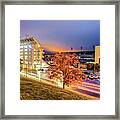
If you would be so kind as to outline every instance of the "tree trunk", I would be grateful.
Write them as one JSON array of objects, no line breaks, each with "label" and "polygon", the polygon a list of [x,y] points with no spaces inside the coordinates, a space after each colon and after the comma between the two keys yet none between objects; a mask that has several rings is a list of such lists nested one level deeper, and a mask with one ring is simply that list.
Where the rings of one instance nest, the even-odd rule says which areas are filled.
[{"label": "tree trunk", "polygon": [[65,82],[63,80],[63,89],[65,89]]}]

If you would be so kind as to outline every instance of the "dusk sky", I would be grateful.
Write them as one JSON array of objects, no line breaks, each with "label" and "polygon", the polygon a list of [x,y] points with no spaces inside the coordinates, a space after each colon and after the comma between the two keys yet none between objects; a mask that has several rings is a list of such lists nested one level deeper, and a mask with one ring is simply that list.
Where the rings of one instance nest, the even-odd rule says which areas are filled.
[{"label": "dusk sky", "polygon": [[84,50],[91,50],[93,49],[93,45],[100,45],[100,21],[98,20],[21,20],[20,23],[20,37],[21,39],[26,38],[26,36],[32,37],[33,36],[37,38],[43,47],[49,50],[70,50],[70,48],[73,48],[75,50],[80,50],[81,45],[82,46]]}]

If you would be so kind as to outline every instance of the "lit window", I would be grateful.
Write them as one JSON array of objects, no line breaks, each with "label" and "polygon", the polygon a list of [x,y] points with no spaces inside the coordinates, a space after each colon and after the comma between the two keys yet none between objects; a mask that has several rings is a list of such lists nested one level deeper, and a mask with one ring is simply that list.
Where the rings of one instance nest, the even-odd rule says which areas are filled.
[{"label": "lit window", "polygon": [[28,51],[27,47],[26,49],[25,47],[24,51]]},{"label": "lit window", "polygon": [[28,45],[28,48],[32,48],[32,45]]},{"label": "lit window", "polygon": [[27,56],[25,56],[25,59],[29,57]]},{"label": "lit window", "polygon": [[20,48],[23,48],[23,46],[20,46]]},{"label": "lit window", "polygon": [[24,45],[24,48],[27,48],[27,45]]}]

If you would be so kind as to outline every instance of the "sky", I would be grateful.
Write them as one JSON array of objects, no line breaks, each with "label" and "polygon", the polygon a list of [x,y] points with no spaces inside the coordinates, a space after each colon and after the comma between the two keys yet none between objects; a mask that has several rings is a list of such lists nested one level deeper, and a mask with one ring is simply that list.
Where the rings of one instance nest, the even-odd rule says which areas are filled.
[{"label": "sky", "polygon": [[91,50],[93,49],[93,45],[98,46],[96,45],[100,45],[100,21],[98,20],[21,20],[20,23],[20,39],[23,39],[27,37],[33,37],[33,36],[38,39],[42,46],[44,48],[48,50],[54,51],[65,50],[70,50],[72,47],[73,49],[74,50],[80,50],[81,47],[81,45],[84,50]]}]

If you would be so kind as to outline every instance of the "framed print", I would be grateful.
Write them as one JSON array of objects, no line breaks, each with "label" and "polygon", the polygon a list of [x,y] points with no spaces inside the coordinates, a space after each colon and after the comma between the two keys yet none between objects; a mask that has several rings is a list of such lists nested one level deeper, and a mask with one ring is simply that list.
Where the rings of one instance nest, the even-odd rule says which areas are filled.
[{"label": "framed print", "polygon": [[6,119],[119,119],[119,60],[118,62],[119,54],[119,3],[117,0],[113,1],[83,1],[79,0],[80,1],[8,1],[3,1],[1,4],[2,13],[1,11],[1,72],[1,118]]}]

